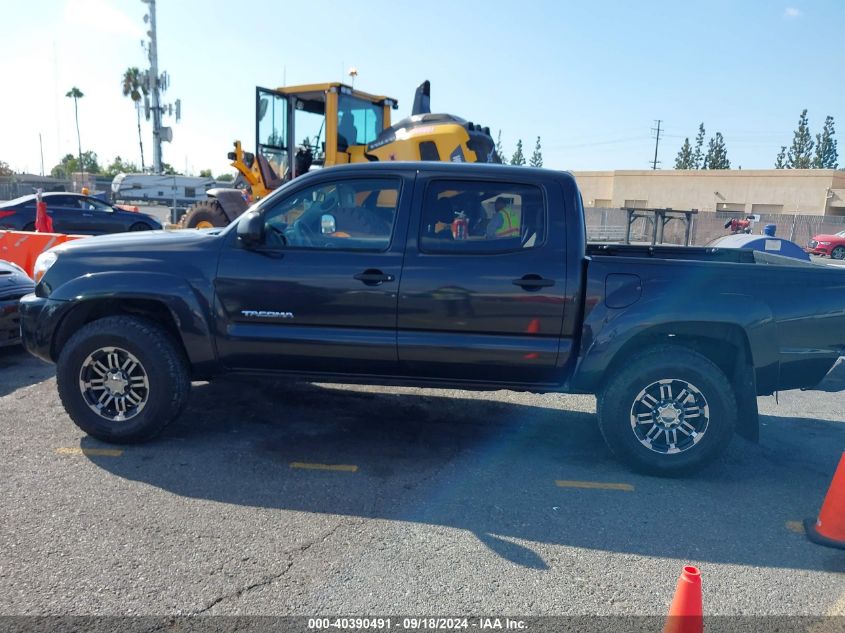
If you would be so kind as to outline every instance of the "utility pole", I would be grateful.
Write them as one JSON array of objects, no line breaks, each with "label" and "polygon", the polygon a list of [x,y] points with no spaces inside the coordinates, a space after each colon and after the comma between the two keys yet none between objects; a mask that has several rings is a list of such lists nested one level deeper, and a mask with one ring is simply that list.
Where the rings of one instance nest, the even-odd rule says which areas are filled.
[{"label": "utility pole", "polygon": [[655,139],[655,143],[654,158],[652,162],[652,169],[656,170],[659,162],[657,159],[661,128],[660,127],[662,120],[656,120],[657,127],[651,130],[656,133]]},{"label": "utility pole", "polygon": [[149,45],[149,54],[150,68],[148,76],[149,86],[148,86],[151,96],[151,108],[153,120],[153,158],[154,172],[158,174],[162,173],[161,127],[161,113],[159,101],[159,79],[157,51],[156,11],[155,0],[141,0],[149,6],[149,23],[150,27],[148,34],[150,38]]},{"label": "utility pole", "polygon": [[153,133],[153,173],[161,174],[163,170],[162,149],[161,142],[172,142],[173,133],[171,127],[162,126],[162,118],[164,114],[173,115],[175,109],[175,119],[178,124],[181,117],[181,100],[177,98],[174,104],[161,104],[161,93],[167,90],[169,83],[169,77],[166,72],[159,74],[157,51],[157,40],[155,0],[140,0],[149,6],[149,13],[144,16],[144,22],[149,23],[150,29],[146,32],[150,39],[148,44],[142,41],[142,45],[148,53],[150,68],[145,74],[145,79],[151,99],[151,104],[145,100],[145,116],[148,121],[152,113]]}]

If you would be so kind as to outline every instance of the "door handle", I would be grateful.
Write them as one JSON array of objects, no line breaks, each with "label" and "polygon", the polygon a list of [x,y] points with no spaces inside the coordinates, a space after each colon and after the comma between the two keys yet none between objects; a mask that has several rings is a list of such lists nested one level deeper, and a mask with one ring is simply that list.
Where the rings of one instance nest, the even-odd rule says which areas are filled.
[{"label": "door handle", "polygon": [[533,274],[527,274],[521,278],[512,280],[512,283],[530,291],[539,289],[543,287],[549,287],[555,285],[555,281],[550,279],[543,278],[539,275]]},{"label": "door handle", "polygon": [[367,285],[374,286],[379,285],[385,282],[389,282],[394,281],[395,277],[392,275],[383,273],[382,271],[375,269],[368,269],[363,272],[354,275],[354,279],[361,281]]}]

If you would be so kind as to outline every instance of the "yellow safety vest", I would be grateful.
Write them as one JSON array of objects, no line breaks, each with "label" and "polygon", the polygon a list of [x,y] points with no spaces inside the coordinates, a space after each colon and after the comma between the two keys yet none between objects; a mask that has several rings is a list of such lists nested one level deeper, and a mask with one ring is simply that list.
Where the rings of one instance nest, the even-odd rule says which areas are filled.
[{"label": "yellow safety vest", "polygon": [[498,211],[503,220],[502,225],[497,229],[495,233],[497,237],[512,237],[519,236],[520,232],[520,215],[509,206],[508,206]]}]

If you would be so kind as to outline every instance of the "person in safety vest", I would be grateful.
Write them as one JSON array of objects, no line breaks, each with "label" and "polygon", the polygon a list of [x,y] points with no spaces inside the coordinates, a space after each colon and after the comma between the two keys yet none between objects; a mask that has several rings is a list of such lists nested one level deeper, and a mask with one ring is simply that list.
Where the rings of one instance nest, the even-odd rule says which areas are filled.
[{"label": "person in safety vest", "polygon": [[515,211],[507,199],[503,197],[498,197],[495,202],[495,212],[487,227],[487,236],[493,238],[518,238],[520,235],[520,223],[521,219],[520,214]]}]

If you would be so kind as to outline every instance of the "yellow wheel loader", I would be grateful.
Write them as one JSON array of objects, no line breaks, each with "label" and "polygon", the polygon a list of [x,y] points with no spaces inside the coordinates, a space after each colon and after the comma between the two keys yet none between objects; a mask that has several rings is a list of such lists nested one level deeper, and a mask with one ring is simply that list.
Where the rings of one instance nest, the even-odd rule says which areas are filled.
[{"label": "yellow wheel loader", "polygon": [[251,200],[258,200],[288,181],[313,169],[348,163],[374,161],[405,161],[500,162],[489,129],[449,114],[431,114],[430,109],[430,82],[426,81],[417,88],[411,116],[391,125],[391,112],[399,107],[395,99],[363,92],[341,83],[331,83],[295,86],[275,89],[256,88],[256,154],[243,151],[240,141],[234,142],[234,151],[227,155],[239,174],[238,181],[245,187],[210,189],[207,199],[191,207],[182,219],[184,228],[205,228],[225,226],[242,214]]}]

